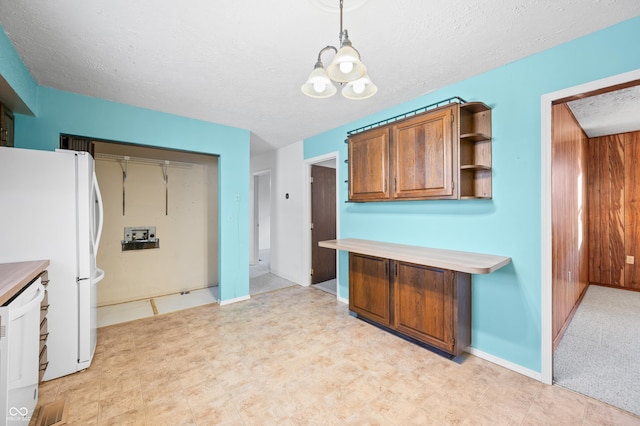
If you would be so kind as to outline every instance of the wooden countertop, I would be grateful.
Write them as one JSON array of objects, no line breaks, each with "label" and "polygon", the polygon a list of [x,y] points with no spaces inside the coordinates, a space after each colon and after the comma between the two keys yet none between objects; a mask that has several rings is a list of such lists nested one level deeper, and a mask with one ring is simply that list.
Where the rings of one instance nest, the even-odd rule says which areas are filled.
[{"label": "wooden countertop", "polygon": [[510,257],[500,256],[478,253],[448,250],[381,242],[358,239],[341,239],[321,241],[317,244],[322,247],[341,250],[407,262],[474,274],[487,274],[495,271],[512,262]]},{"label": "wooden countertop", "polygon": [[2,305],[21,290],[23,287],[32,281],[49,266],[49,260],[39,260],[35,261],[31,261],[11,263],[6,263],[0,264],[0,306]]}]

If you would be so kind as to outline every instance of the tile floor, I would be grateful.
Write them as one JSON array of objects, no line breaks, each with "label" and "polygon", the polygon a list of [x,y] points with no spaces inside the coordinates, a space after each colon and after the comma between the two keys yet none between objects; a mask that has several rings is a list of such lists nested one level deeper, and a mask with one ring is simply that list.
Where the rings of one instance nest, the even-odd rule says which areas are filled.
[{"label": "tile floor", "polygon": [[[217,303],[218,295],[218,286],[194,290],[184,294],[177,293],[148,299],[122,303],[99,307],[97,309],[97,323],[98,327],[103,327],[124,322],[145,318],[153,316],[157,314],[164,314],[206,304]],[[158,313],[154,313],[154,305],[157,312]]]},{"label": "tile floor", "polygon": [[327,292],[334,295],[335,297],[337,290],[337,279],[334,279],[326,281],[320,283],[314,284],[311,286],[313,287],[320,290]]},{"label": "tile floor", "polygon": [[246,301],[221,307],[214,304],[111,326],[99,329],[97,352],[91,367],[83,372],[41,384],[39,405],[67,397],[70,403],[68,425],[249,425],[253,424],[294,425],[339,425],[346,424],[417,425],[476,424],[499,425],[640,425],[640,418],[557,386],[549,386],[470,355],[454,362],[349,316],[347,306],[336,301],[335,296],[307,287],[296,286],[255,296]]}]

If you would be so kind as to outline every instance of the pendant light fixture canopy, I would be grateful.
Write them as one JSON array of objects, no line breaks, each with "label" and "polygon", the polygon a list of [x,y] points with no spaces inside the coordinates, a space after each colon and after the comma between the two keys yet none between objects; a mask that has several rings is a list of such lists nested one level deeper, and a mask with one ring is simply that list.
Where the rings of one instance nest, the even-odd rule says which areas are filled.
[{"label": "pendant light fixture canopy", "polygon": [[[367,70],[360,58],[360,54],[352,45],[346,29],[342,30],[342,22],[343,0],[339,0],[340,12],[340,50],[332,46],[327,46],[320,51],[314,69],[301,89],[304,94],[311,97],[320,98],[330,97],[337,91],[331,80],[342,84],[347,83],[340,92],[349,99],[364,99],[372,96],[377,92],[377,88],[371,81],[367,74]],[[321,58],[322,54],[328,50],[332,50],[336,53],[332,62],[325,71]]]}]

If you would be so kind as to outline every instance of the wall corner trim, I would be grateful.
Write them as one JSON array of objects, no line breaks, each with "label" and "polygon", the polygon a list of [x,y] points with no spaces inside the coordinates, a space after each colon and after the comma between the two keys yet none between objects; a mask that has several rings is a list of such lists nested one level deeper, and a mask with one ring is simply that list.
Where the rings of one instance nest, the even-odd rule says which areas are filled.
[{"label": "wall corner trim", "polygon": [[245,295],[247,296],[244,296],[236,298],[224,300],[218,300],[219,305],[221,306],[228,305],[234,303],[245,301],[250,299],[250,295]]}]

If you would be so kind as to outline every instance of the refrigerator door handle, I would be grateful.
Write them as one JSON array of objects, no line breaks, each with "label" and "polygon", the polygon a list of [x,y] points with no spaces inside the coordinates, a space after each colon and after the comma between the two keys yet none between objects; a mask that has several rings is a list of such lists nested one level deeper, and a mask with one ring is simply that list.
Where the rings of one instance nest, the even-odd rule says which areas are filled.
[{"label": "refrigerator door handle", "polygon": [[95,236],[95,240],[92,239],[93,249],[94,255],[97,255],[97,252],[103,228],[103,215],[104,211],[102,198],[96,175],[94,170],[93,177],[93,185],[96,195],[98,207],[98,229]]}]

